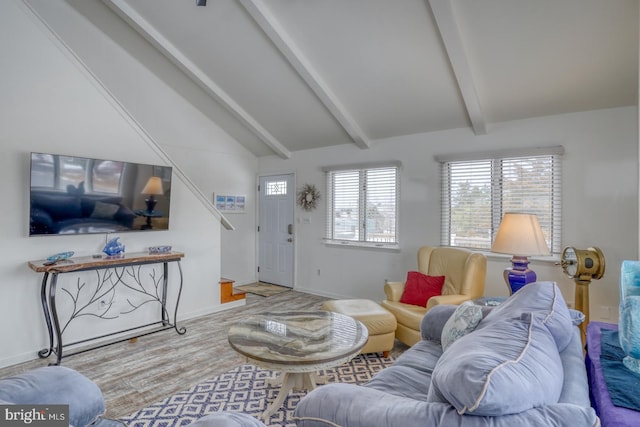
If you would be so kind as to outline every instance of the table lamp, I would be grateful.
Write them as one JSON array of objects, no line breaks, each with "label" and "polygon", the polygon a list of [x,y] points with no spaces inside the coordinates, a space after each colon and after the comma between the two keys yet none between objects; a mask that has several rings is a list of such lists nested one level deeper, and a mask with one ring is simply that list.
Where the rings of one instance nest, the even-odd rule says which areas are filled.
[{"label": "table lamp", "polygon": [[152,212],[154,209],[157,202],[153,195],[160,195],[164,194],[163,189],[162,181],[160,177],[153,176],[150,177],[145,186],[141,192],[141,194],[145,194],[149,196],[145,201],[147,208],[147,212]]},{"label": "table lamp", "polygon": [[491,248],[492,252],[508,254],[512,255],[512,268],[505,269],[504,278],[512,294],[527,284],[536,281],[537,277],[534,271],[528,268],[529,261],[527,256],[549,255],[549,250],[536,215],[524,213],[505,213]]}]

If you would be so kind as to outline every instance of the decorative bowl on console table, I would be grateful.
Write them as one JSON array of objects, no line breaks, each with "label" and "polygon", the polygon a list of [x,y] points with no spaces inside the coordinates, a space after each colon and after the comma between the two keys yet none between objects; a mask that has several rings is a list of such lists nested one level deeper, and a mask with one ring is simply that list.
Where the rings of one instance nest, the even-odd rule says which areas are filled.
[{"label": "decorative bowl on console table", "polygon": [[172,249],[172,245],[162,245],[160,246],[150,246],[148,249],[148,253],[151,254],[165,254],[170,253]]}]

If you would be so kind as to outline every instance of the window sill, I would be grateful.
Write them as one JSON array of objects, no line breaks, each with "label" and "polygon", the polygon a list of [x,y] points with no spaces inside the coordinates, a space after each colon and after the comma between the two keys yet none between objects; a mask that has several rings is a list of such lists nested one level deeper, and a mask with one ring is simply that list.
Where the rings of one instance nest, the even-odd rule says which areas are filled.
[{"label": "window sill", "polygon": [[397,244],[382,243],[370,242],[360,242],[340,240],[326,240],[325,238],[324,243],[326,246],[337,247],[345,247],[366,249],[383,250],[396,251],[400,251],[400,246]]}]

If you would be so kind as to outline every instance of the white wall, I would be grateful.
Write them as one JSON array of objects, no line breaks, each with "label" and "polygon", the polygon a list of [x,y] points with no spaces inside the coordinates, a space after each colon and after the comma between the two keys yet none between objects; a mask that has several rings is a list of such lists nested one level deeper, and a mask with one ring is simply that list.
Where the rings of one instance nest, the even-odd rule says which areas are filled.
[{"label": "white wall", "polygon": [[[584,248],[598,245],[606,256],[607,271],[602,279],[591,284],[591,319],[617,321],[619,267],[623,259],[637,259],[638,213],[638,163],[637,108],[629,107],[531,119],[497,124],[490,127],[488,135],[476,136],[467,128],[394,138],[376,142],[369,150],[361,150],[353,146],[340,146],[294,153],[291,160],[285,161],[274,157],[260,158],[260,173],[295,170],[298,186],[311,182],[321,189],[326,189],[321,166],[383,160],[398,160],[402,162],[400,198],[400,252],[323,245],[325,205],[326,199],[322,198],[318,209],[310,213],[297,209],[297,225],[296,248],[297,260],[296,289],[333,297],[364,297],[376,300],[383,299],[382,285],[385,279],[404,280],[408,271],[416,268],[416,252],[421,245],[438,245],[440,240],[440,185],[438,164],[434,160],[434,155],[516,147],[564,146],[566,151],[563,161],[563,244]],[[533,261],[530,266],[538,275],[539,280],[553,280],[558,282],[566,299],[573,302],[574,285],[553,262]],[[486,295],[507,295],[508,291],[502,277],[502,270],[510,265],[509,258],[492,255],[489,260]],[[612,308],[610,318],[605,320],[601,306]]]},{"label": "white wall", "polygon": [[[0,320],[3,344],[0,348],[0,367],[35,358],[37,351],[47,346],[46,329],[40,305],[40,275],[27,268],[27,261],[41,259],[59,251],[74,250],[78,256],[98,253],[104,245],[105,235],[28,237],[29,152],[36,151],[167,165],[165,158],[151,148],[148,139],[104,90],[50,34],[19,0],[0,1],[0,55],[2,59],[0,144],[2,151],[0,158],[0,237]],[[179,315],[183,319],[220,310],[218,281],[221,275],[221,226],[208,207],[174,174],[172,190],[171,230],[142,233],[122,233],[120,237],[129,252],[143,251],[149,245],[168,244],[187,254],[182,263],[185,281]],[[232,154],[227,162],[235,166],[242,176],[256,176],[252,166],[256,161],[199,112],[189,109],[187,102],[166,86],[144,67],[136,67],[133,58],[118,52],[118,48],[104,39],[105,45],[94,45],[95,49],[107,55],[109,61],[131,72],[132,82],[122,77],[112,93],[127,85],[130,98],[137,95],[136,109],[156,110],[140,120],[151,137],[165,144],[181,169],[188,170],[191,165],[185,160],[194,145],[202,145],[203,158],[217,159],[214,147],[220,142],[221,150]],[[207,182],[204,191],[222,181],[214,167],[208,167],[208,172],[194,177]],[[99,31],[88,27],[81,37],[85,41],[101,37]],[[66,20],[68,27],[87,24],[82,18]],[[167,141],[188,140],[191,144],[170,146]],[[177,119],[171,117],[165,103],[172,106]],[[130,99],[119,100],[131,111]],[[176,269],[171,269],[170,280],[176,280]],[[64,3],[58,3],[58,12],[64,9]]]},{"label": "white wall", "polygon": [[247,195],[246,213],[226,216],[236,229],[232,231],[222,229],[221,236],[222,251],[221,275],[242,284],[256,281],[255,240],[255,172],[257,168],[257,159],[214,123],[215,118],[227,113],[203,91],[100,1],[72,0],[66,1],[26,0],[37,13],[105,86],[206,196],[212,202],[213,193],[222,194]]}]

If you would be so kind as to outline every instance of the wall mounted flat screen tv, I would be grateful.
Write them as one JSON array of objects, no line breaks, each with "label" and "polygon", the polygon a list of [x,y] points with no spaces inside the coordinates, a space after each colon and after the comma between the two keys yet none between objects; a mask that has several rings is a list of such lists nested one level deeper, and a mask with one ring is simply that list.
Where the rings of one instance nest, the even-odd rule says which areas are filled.
[{"label": "wall mounted flat screen tv", "polygon": [[110,233],[133,231],[167,230],[169,225],[172,167],[42,153],[30,153],[30,236],[43,235]]}]

